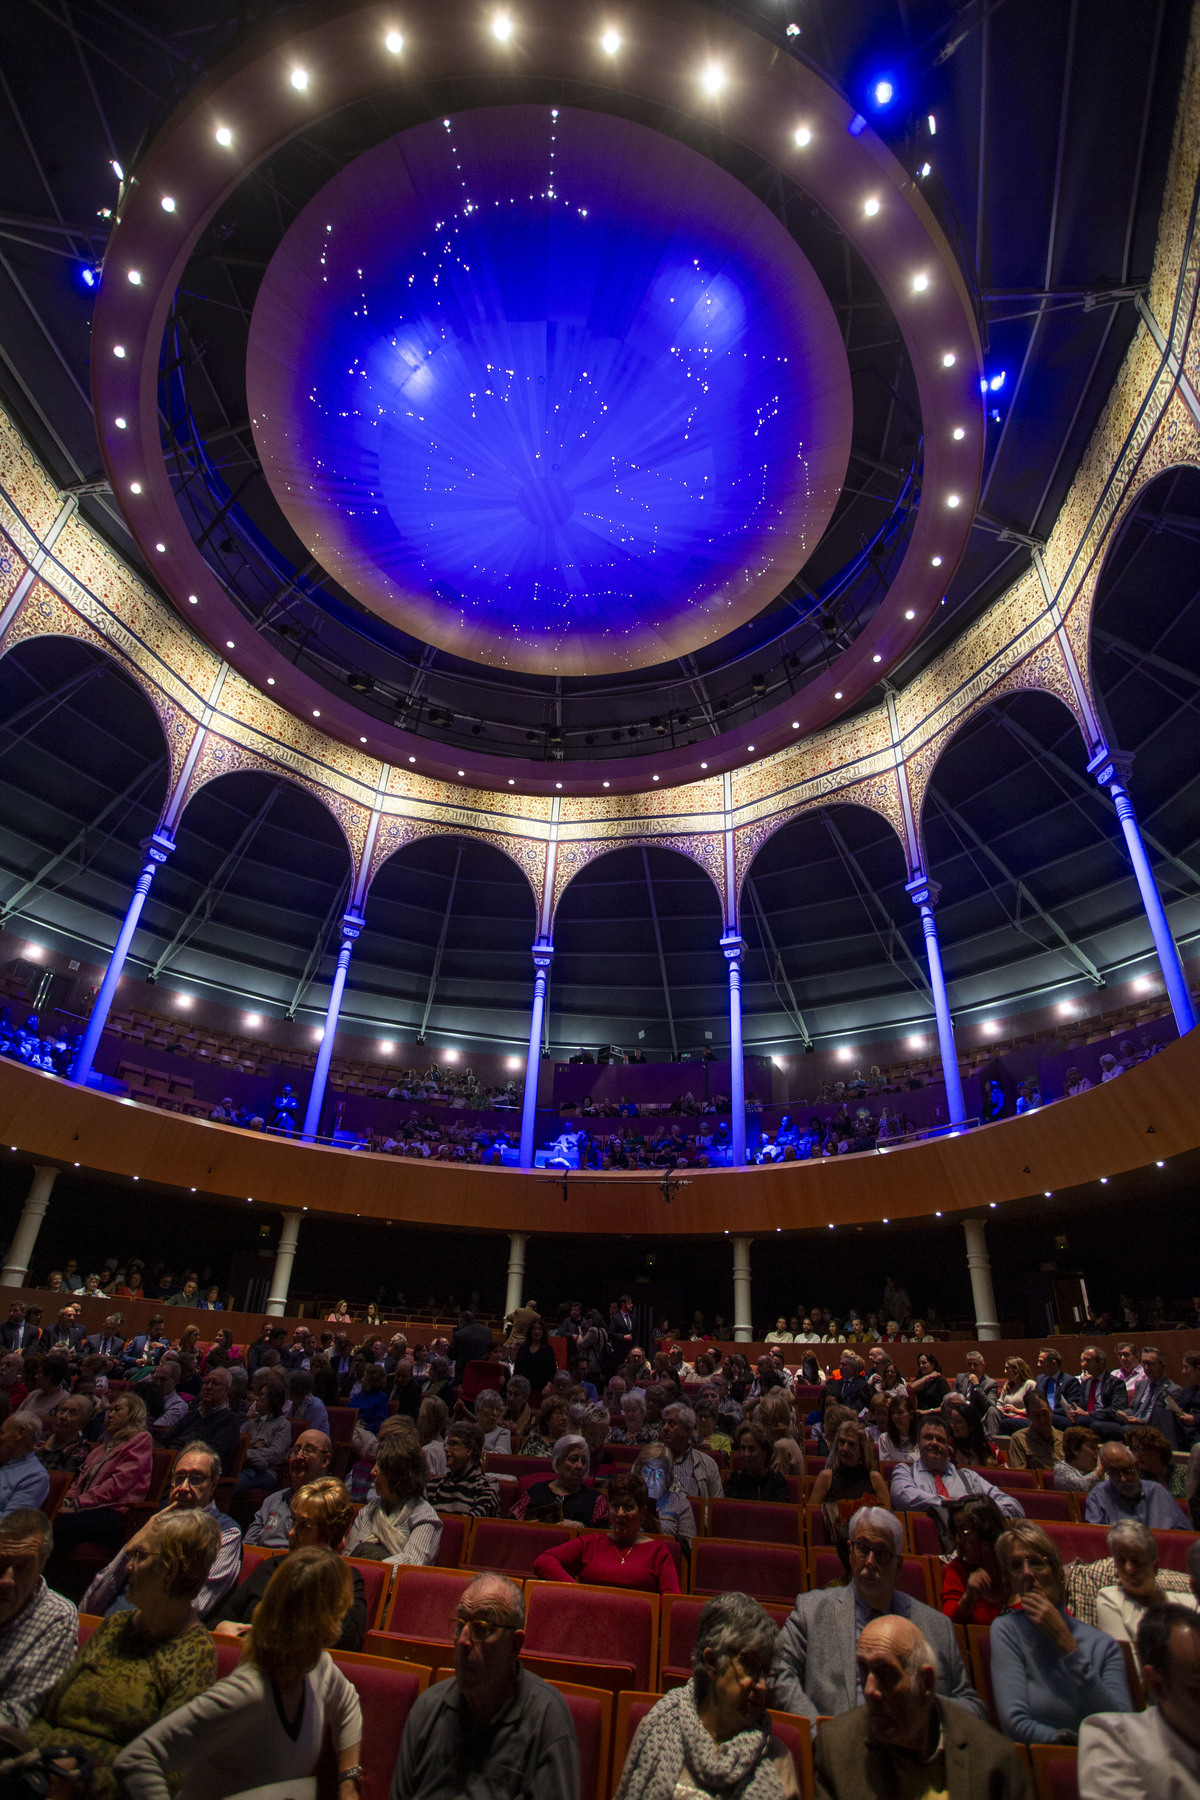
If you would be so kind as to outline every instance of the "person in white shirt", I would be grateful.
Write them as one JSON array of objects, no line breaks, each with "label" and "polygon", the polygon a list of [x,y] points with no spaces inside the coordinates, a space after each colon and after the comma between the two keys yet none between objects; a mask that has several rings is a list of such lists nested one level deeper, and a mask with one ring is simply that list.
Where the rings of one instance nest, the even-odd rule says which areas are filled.
[{"label": "person in white shirt", "polygon": [[892,1506],[896,1511],[929,1510],[972,1493],[985,1494],[996,1502],[1007,1517],[1024,1518],[1024,1510],[1015,1496],[997,1488],[973,1468],[956,1469],[949,1461],[949,1440],[946,1427],[939,1418],[923,1420],[919,1432],[919,1457],[914,1463],[900,1463],[893,1473],[890,1494]]},{"label": "person in white shirt", "polygon": [[1123,1519],[1114,1524],[1107,1534],[1107,1546],[1114,1560],[1117,1577],[1116,1583],[1101,1588],[1097,1596],[1095,1621],[1097,1626],[1118,1641],[1130,1643],[1137,1661],[1137,1633],[1146,1612],[1168,1601],[1196,1610],[1198,1604],[1192,1595],[1169,1594],[1157,1582],[1158,1570],[1157,1547],[1152,1531],[1136,1519]]},{"label": "person in white shirt", "polygon": [[1152,1704],[1146,1712],[1097,1713],[1084,1720],[1079,1736],[1078,1789],[1089,1800],[1191,1800],[1200,1790],[1200,1613],[1172,1604],[1148,1608],[1139,1627],[1137,1645],[1144,1683]]}]

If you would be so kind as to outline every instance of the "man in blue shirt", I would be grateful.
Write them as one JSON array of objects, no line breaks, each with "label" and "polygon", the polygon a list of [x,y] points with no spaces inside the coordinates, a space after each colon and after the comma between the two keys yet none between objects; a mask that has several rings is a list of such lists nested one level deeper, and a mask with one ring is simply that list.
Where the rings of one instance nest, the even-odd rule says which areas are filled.
[{"label": "man in blue shirt", "polygon": [[35,1413],[19,1411],[10,1415],[0,1426],[0,1516],[21,1509],[42,1509],[49,1490],[49,1473],[36,1455],[38,1422]]},{"label": "man in blue shirt", "polygon": [[1055,1349],[1045,1348],[1039,1352],[1038,1363],[1037,1388],[1052,1412],[1054,1425],[1060,1429],[1066,1429],[1072,1421],[1066,1409],[1068,1404],[1078,1406],[1082,1400],[1082,1389],[1078,1378],[1064,1372],[1061,1355]]},{"label": "man in blue shirt", "polygon": [[1166,1489],[1156,1482],[1142,1480],[1133,1454],[1124,1444],[1109,1442],[1103,1446],[1100,1456],[1106,1479],[1098,1483],[1088,1495],[1085,1511],[1086,1522],[1112,1525],[1122,1519],[1135,1519],[1152,1529],[1189,1529],[1190,1521]]}]

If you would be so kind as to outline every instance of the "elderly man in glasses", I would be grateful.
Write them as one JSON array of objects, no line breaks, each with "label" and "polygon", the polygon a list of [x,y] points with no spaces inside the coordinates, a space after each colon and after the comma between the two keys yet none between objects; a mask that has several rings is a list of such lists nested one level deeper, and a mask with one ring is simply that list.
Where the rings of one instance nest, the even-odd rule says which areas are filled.
[{"label": "elderly man in glasses", "polygon": [[849,1527],[851,1584],[847,1587],[811,1591],[798,1595],[794,1611],[780,1635],[772,1680],[772,1707],[816,1719],[850,1712],[864,1702],[855,1658],[859,1634],[869,1621],[891,1615],[910,1620],[930,1646],[936,1660],[936,1695],[965,1707],[982,1719],[988,1718],[984,1704],[966,1677],[950,1619],[896,1587],[903,1558],[903,1530],[894,1514],[880,1507],[863,1507],[852,1516]]},{"label": "elderly man in glasses", "polygon": [[453,1619],[455,1676],[429,1688],[415,1703],[406,1723],[391,1789],[391,1800],[453,1800],[467,1794],[522,1794],[532,1800],[579,1800],[580,1784],[578,1746],[571,1713],[562,1695],[519,1663],[524,1637],[524,1602],[521,1588],[504,1576],[485,1573],[463,1590]]}]

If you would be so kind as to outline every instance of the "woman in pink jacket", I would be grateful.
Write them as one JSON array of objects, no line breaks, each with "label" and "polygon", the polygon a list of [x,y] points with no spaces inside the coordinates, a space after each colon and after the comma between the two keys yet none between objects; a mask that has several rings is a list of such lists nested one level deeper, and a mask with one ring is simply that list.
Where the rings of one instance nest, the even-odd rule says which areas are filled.
[{"label": "woman in pink jacket", "polygon": [[116,1550],[124,1539],[128,1508],[146,1498],[152,1474],[152,1440],[147,1427],[146,1403],[137,1395],[126,1392],[116,1396],[109,1408],[105,1438],[90,1453],[62,1502],[54,1521],[54,1546],[56,1555],[63,1555],[82,1543],[92,1543]]}]

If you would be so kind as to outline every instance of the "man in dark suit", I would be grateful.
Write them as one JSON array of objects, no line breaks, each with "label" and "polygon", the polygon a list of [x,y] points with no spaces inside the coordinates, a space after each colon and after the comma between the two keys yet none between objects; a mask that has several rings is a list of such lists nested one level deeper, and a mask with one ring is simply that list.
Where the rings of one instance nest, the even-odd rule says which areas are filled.
[{"label": "man in dark suit", "polygon": [[103,1330],[84,1339],[83,1348],[85,1354],[97,1354],[116,1359],[121,1357],[124,1348],[125,1340],[120,1329],[123,1323],[123,1314],[119,1312],[110,1315],[105,1319]]},{"label": "man in dark suit", "polygon": [[72,1303],[62,1308],[58,1314],[55,1323],[45,1328],[42,1333],[42,1349],[45,1354],[56,1349],[65,1353],[77,1351],[83,1343],[84,1329],[80,1321],[81,1310],[78,1304]]},{"label": "man in dark suit", "polygon": [[1118,1414],[1128,1407],[1128,1393],[1125,1381],[1119,1374],[1107,1370],[1106,1353],[1095,1345],[1083,1349],[1081,1360],[1084,1376],[1080,1383],[1081,1397],[1077,1403],[1067,1402],[1064,1408],[1072,1424],[1090,1427],[1101,1439],[1115,1440],[1123,1439],[1125,1429]]},{"label": "man in dark suit", "polygon": [[910,1620],[884,1615],[867,1623],[859,1636],[856,1657],[857,1681],[864,1703],[825,1722],[815,1744],[815,1800],[875,1800],[881,1795],[919,1790],[947,1795],[948,1800],[1030,1800],[1030,1782],[1016,1748],[988,1724],[954,1702],[936,1697],[937,1660],[924,1636]]},{"label": "man in dark suit", "polygon": [[7,1321],[0,1328],[0,1344],[6,1351],[33,1351],[38,1349],[40,1333],[37,1325],[28,1323],[25,1305],[17,1300],[10,1305]]},{"label": "man in dark suit", "polygon": [[1042,1348],[1038,1357],[1037,1389],[1051,1409],[1055,1426],[1063,1430],[1071,1423],[1068,1406],[1079,1406],[1082,1400],[1082,1388],[1078,1378],[1065,1373],[1060,1353],[1052,1348]]},{"label": "man in dark suit", "polygon": [[125,1345],[123,1357],[127,1367],[141,1365],[152,1368],[169,1346],[169,1341],[164,1331],[165,1320],[161,1314],[150,1319],[146,1332],[135,1334]]},{"label": "man in dark suit", "polygon": [[459,1324],[452,1336],[449,1348],[449,1354],[454,1363],[456,1384],[461,1384],[467,1362],[487,1359],[494,1341],[491,1329],[475,1320],[473,1312],[464,1309],[459,1316]]}]

